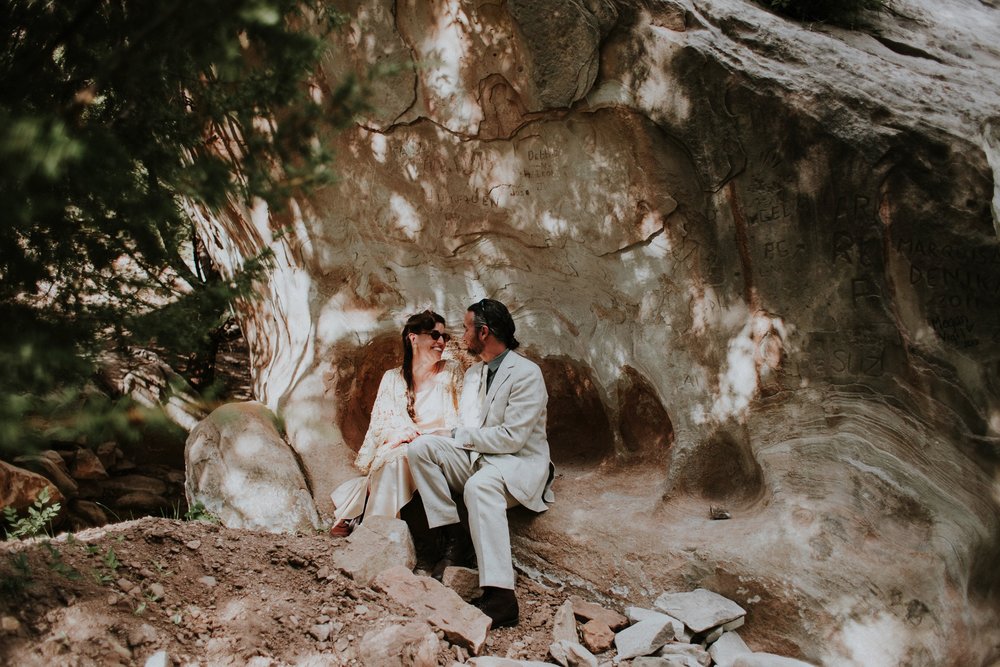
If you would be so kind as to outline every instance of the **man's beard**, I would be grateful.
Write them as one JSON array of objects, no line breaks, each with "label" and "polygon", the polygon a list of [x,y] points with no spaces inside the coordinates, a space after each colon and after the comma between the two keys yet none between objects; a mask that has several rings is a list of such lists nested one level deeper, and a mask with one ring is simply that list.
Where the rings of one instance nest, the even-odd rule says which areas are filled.
[{"label": "man's beard", "polygon": [[471,354],[478,356],[480,356],[484,348],[483,342],[477,338],[470,342],[467,347],[467,351]]}]

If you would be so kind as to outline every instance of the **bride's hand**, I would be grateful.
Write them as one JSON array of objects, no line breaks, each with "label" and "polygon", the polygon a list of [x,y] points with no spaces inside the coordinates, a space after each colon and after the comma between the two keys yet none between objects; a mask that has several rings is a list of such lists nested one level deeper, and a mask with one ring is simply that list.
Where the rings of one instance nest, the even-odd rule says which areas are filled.
[{"label": "bride's hand", "polygon": [[397,448],[415,439],[420,434],[416,431],[412,430],[411,431],[405,432],[402,435],[395,439],[390,441],[389,446],[391,448]]}]

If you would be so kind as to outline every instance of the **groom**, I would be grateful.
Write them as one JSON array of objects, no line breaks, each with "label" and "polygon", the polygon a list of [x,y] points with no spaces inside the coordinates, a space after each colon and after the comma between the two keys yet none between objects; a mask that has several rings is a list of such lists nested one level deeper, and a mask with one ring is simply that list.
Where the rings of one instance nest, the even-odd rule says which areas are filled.
[{"label": "groom", "polygon": [[547,392],[539,366],[515,352],[520,343],[514,338],[515,326],[508,309],[499,301],[484,299],[470,306],[465,314],[463,343],[483,361],[472,366],[465,375],[460,407],[463,423],[449,435],[422,435],[408,445],[409,466],[426,511],[429,527],[447,526],[454,532],[460,519],[451,491],[463,493],[484,596],[475,604],[492,619],[493,628],[518,624],[518,612],[506,509],[519,504],[539,513],[553,500],[549,485],[552,479],[546,431]]}]

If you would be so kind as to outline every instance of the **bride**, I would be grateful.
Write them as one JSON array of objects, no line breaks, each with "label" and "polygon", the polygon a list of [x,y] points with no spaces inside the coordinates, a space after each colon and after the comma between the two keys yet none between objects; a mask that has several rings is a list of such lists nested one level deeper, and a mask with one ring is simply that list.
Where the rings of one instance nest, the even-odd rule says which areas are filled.
[{"label": "bride", "polygon": [[415,489],[406,458],[406,445],[419,435],[434,432],[450,432],[458,423],[458,408],[462,377],[460,365],[457,361],[441,359],[449,338],[442,315],[426,310],[408,317],[402,331],[403,365],[383,374],[372,411],[370,424],[354,464],[364,476],[349,480],[338,487],[331,495],[335,508],[335,522],[329,533],[336,537],[347,536],[363,516],[398,516],[400,510],[413,496]]}]

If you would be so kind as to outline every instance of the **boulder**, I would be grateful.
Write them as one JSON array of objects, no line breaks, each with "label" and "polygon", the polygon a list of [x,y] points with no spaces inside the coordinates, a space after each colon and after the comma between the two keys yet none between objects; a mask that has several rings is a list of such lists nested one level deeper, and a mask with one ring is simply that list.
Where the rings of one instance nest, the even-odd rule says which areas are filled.
[{"label": "boulder", "polygon": [[278,432],[273,414],[260,402],[249,402],[220,406],[193,429],[187,441],[185,452],[186,469],[185,492],[189,507],[199,502],[226,527],[276,532],[317,530],[320,523],[306,482],[293,451]]},{"label": "boulder", "polygon": [[48,450],[40,453],[20,456],[14,459],[14,463],[43,476],[53,483],[65,498],[72,498],[78,495],[79,489],[77,482],[69,475],[68,469],[60,455],[55,450]]},{"label": "boulder", "polygon": [[103,508],[96,503],[78,498],[73,500],[70,504],[70,514],[74,524],[73,529],[77,530],[88,527],[94,527],[106,525],[109,521],[108,517]]},{"label": "boulder", "polygon": [[375,579],[372,586],[385,593],[396,602],[409,608],[434,628],[443,632],[445,637],[452,643],[468,649],[477,656],[484,646],[491,621],[488,617],[475,607],[464,602],[456,593],[433,578],[414,575],[407,567],[399,566],[381,572]]},{"label": "boulder", "polygon": [[333,553],[333,563],[359,584],[366,586],[380,573],[388,569],[400,566],[411,571],[416,564],[416,554],[414,544],[406,523],[401,520],[389,517],[373,516],[365,519],[348,537],[345,544]]},{"label": "boulder", "polygon": [[37,473],[0,461],[0,507],[10,507],[22,513],[35,502],[40,492],[47,488],[49,492],[50,503],[58,502],[65,503],[65,498],[59,489],[47,478]]},{"label": "boulder", "polygon": [[77,449],[74,453],[70,474],[75,479],[79,480],[86,479],[90,480],[99,479],[108,479],[108,474],[99,456],[91,450],[84,447]]},{"label": "boulder", "polygon": [[133,474],[115,476],[102,482],[97,486],[106,492],[118,494],[143,493],[154,495],[164,495],[168,492],[169,486],[164,480],[146,475]]},{"label": "boulder", "polygon": [[362,638],[358,649],[359,661],[367,667],[438,667],[438,654],[441,649],[441,645],[433,629],[425,622],[412,622],[404,625],[391,625],[381,629],[368,631]]},{"label": "boulder", "polygon": [[140,513],[154,514],[160,511],[171,509],[170,501],[163,496],[145,491],[135,491],[123,494],[114,500],[115,509]]}]

